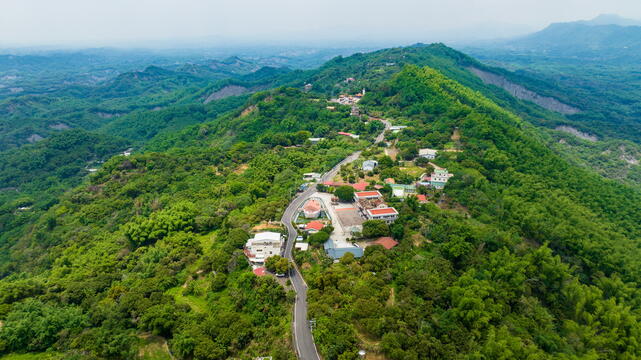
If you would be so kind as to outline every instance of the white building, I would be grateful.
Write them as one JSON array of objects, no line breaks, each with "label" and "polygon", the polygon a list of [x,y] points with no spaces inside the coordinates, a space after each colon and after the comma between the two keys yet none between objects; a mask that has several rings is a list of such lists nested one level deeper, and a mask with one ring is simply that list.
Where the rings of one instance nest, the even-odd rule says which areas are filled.
[{"label": "white building", "polygon": [[383,208],[370,209],[366,210],[367,218],[370,220],[382,220],[389,224],[393,223],[398,217],[398,213],[395,208],[391,207],[387,207]]},{"label": "white building", "polygon": [[437,150],[431,149],[419,149],[418,155],[421,157],[432,160],[435,159],[438,152]]},{"label": "white building", "polygon": [[281,255],[281,250],[284,243],[283,237],[280,233],[272,232],[262,232],[254,235],[254,238],[249,239],[246,244],[244,251],[250,262],[255,265],[263,264],[267,258],[277,255]]},{"label": "white building", "polygon": [[355,192],[354,195],[354,200],[358,202],[358,201],[363,200],[377,200],[382,199],[382,194],[378,191],[363,191],[361,192]]},{"label": "white building", "polygon": [[303,180],[306,181],[320,181],[322,177],[322,174],[318,173],[307,173],[303,174]]},{"label": "white building", "polygon": [[379,166],[378,165],[378,162],[374,160],[367,160],[363,162],[362,166],[362,170],[365,171],[373,171],[375,167]]},{"label": "white building", "polygon": [[407,126],[399,125],[395,125],[397,126],[392,126],[388,129],[393,133],[397,133],[401,131],[403,129],[407,128]]}]

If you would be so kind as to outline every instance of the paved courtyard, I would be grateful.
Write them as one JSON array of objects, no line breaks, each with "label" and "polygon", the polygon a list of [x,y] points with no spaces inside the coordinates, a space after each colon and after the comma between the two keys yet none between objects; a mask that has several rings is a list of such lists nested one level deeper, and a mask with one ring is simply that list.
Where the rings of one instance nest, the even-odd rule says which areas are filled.
[{"label": "paved courtyard", "polygon": [[361,225],[364,221],[359,214],[355,204],[349,203],[340,203],[334,206],[331,203],[332,194],[317,192],[311,195],[311,197],[316,197],[322,200],[334,227],[334,231],[331,235],[331,238],[337,246],[350,246],[351,243],[346,240],[351,237],[350,227]]}]

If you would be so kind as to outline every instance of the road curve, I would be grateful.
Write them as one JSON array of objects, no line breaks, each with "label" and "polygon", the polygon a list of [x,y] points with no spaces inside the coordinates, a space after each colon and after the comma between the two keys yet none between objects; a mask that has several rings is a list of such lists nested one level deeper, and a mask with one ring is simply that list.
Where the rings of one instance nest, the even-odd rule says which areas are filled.
[{"label": "road curve", "polygon": [[[294,341],[298,358],[304,360],[321,360],[317,350],[307,318],[307,286],[298,268],[293,260],[292,252],[296,237],[298,236],[297,230],[292,224],[297,209],[301,207],[302,203],[316,191],[315,187],[311,186],[295,197],[290,203],[283,215],[281,221],[286,226],[288,234],[284,254],[285,257],[291,260],[294,265],[290,275],[290,280],[296,294],[296,298],[294,308],[294,314],[293,329]],[[342,165],[355,161],[362,153],[358,151],[351,154],[336,165],[322,176],[321,182],[329,181],[336,175]],[[388,121],[380,119],[374,119],[381,121],[385,124],[385,129],[375,140],[377,143],[383,140],[385,131],[391,126]]]}]

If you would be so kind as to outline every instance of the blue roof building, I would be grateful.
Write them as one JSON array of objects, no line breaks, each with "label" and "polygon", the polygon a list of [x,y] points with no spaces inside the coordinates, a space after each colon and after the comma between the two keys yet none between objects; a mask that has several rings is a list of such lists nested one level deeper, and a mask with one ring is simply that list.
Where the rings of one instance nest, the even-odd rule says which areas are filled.
[{"label": "blue roof building", "polygon": [[332,239],[328,239],[324,244],[324,248],[329,257],[333,259],[339,259],[348,252],[353,254],[355,258],[359,258],[363,256],[364,252],[364,249],[355,245],[338,247],[336,245]]}]

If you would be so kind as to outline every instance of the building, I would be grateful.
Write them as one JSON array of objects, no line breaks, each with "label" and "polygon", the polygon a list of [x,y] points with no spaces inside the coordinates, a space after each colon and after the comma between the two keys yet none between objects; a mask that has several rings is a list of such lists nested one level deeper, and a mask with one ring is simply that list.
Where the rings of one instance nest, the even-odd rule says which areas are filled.
[{"label": "building", "polygon": [[345,186],[349,186],[353,187],[356,191],[364,191],[369,185],[369,184],[365,182],[361,182],[353,184],[337,182],[329,181],[323,182],[324,183],[322,184],[326,186],[336,187]]},{"label": "building", "polygon": [[392,126],[388,129],[393,133],[397,133],[406,128],[407,128],[407,126],[399,125],[395,125],[397,126]]},{"label": "building", "polygon": [[398,242],[393,239],[394,238],[388,237],[382,237],[377,240],[373,242],[370,243],[370,245],[380,245],[384,247],[385,249],[389,250],[398,245]]},{"label": "building", "polygon": [[324,248],[328,256],[336,260],[340,258],[347,253],[352,253],[355,258],[359,258],[363,256],[364,252],[363,248],[358,246],[354,244],[336,244],[331,238],[324,243]]},{"label": "building", "polygon": [[319,221],[311,221],[305,225],[305,230],[309,233],[315,233],[321,230],[325,227],[325,224]]},{"label": "building", "polygon": [[311,138],[307,139],[313,144],[316,144],[325,139],[321,137],[317,137],[319,138]]},{"label": "building", "polygon": [[378,162],[374,160],[367,160],[363,162],[362,166],[362,170],[365,171],[373,171],[375,167],[379,166],[378,165]]},{"label": "building", "polygon": [[396,197],[403,198],[409,195],[415,194],[416,193],[416,189],[415,185],[395,184],[389,184],[392,190],[392,195]]},{"label": "building", "polygon": [[307,92],[311,91],[313,87],[313,85],[309,83],[308,83],[304,85],[304,90]]},{"label": "building", "polygon": [[354,200],[357,202],[361,200],[377,200],[382,199],[382,194],[378,191],[360,191],[354,193]]},{"label": "building", "polygon": [[389,224],[393,223],[398,217],[398,212],[392,207],[385,207],[383,208],[370,209],[366,210],[366,215],[369,220],[382,220]]},{"label": "building", "polygon": [[419,149],[418,156],[424,158],[431,160],[435,159],[438,151],[433,149]]},{"label": "building", "polygon": [[357,105],[352,105],[350,115],[353,116],[360,116],[360,111]]},{"label": "building", "polygon": [[360,137],[360,135],[357,135],[345,132],[339,132],[336,134],[343,136],[351,137],[351,138],[355,139],[359,139]]},{"label": "building", "polygon": [[430,186],[436,189],[443,189],[450,178],[454,176],[454,175],[450,173],[444,168],[439,168],[434,170],[432,174],[424,179]]},{"label": "building", "polygon": [[305,218],[312,219],[318,218],[320,215],[322,208],[322,206],[319,200],[314,199],[310,199],[305,203],[303,207],[303,211]]},{"label": "building", "polygon": [[264,264],[265,260],[271,256],[280,255],[283,244],[283,237],[280,233],[272,232],[262,232],[254,235],[254,237],[248,240],[245,246],[244,251],[250,262],[255,265]]},{"label": "building", "polygon": [[307,251],[309,248],[309,244],[307,243],[302,242],[298,242],[295,244],[295,248],[301,251]]},{"label": "building", "polygon": [[419,203],[427,203],[428,201],[427,196],[423,194],[420,194],[416,195],[416,196]]},{"label": "building", "polygon": [[319,173],[307,173],[303,174],[303,180],[308,181],[320,181],[322,177],[323,176]]}]

